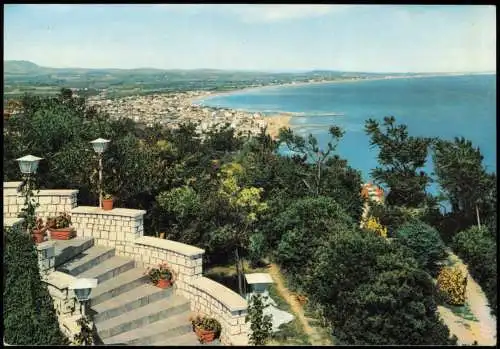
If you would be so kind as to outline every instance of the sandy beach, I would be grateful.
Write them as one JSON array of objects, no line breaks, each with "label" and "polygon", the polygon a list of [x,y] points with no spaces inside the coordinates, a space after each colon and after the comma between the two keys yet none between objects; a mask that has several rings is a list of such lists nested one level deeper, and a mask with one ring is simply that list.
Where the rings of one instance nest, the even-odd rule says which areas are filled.
[{"label": "sandy beach", "polygon": [[289,114],[275,114],[277,115],[273,115],[267,116],[263,118],[267,123],[267,132],[273,139],[277,138],[279,134],[279,130],[284,127],[289,129],[290,125],[290,121],[293,115]]}]

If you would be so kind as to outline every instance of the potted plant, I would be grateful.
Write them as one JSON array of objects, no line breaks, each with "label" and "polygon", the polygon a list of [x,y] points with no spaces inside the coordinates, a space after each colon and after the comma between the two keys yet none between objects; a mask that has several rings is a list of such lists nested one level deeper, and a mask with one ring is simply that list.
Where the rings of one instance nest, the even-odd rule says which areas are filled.
[{"label": "potted plant", "polygon": [[196,334],[200,343],[207,343],[211,342],[220,336],[221,330],[221,325],[216,319],[209,317],[197,315],[190,319],[193,327],[193,330]]},{"label": "potted plant", "polygon": [[113,208],[113,196],[110,194],[106,194],[103,196],[102,203],[102,209],[105,210],[112,210]]},{"label": "potted plant", "polygon": [[64,212],[59,214],[59,215],[55,217],[51,217],[47,219],[47,224],[51,239],[58,240],[68,240],[74,237],[74,229],[71,225],[71,216],[67,213]]},{"label": "potted plant", "polygon": [[174,282],[174,274],[173,270],[169,267],[167,263],[161,263],[155,268],[147,268],[146,273],[150,278],[153,284],[161,288],[168,288],[172,286]]},{"label": "potted plant", "polygon": [[32,236],[35,243],[39,243],[43,242],[46,235],[47,226],[43,223],[43,219],[40,217],[38,217],[35,222],[35,227],[32,232]]}]

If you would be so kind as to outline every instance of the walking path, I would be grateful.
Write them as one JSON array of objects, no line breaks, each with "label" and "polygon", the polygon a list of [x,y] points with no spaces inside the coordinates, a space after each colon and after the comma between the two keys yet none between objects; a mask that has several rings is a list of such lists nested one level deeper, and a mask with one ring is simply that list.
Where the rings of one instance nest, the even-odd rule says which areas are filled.
[{"label": "walking path", "polygon": [[449,250],[449,260],[453,262],[460,267],[465,267],[468,278],[466,292],[466,299],[470,309],[473,314],[478,321],[466,320],[455,314],[449,309],[438,305],[438,311],[442,319],[448,326],[451,332],[457,336],[459,345],[463,344],[472,345],[476,340],[478,345],[496,345],[496,317],[491,315],[486,296],[479,285],[475,281],[470,274],[465,263],[460,258]]},{"label": "walking path", "polygon": [[284,284],[283,278],[278,266],[272,262],[269,267],[269,273],[275,282],[276,288],[279,293],[287,302],[290,306],[292,311],[302,325],[305,333],[307,334],[312,345],[334,345],[329,341],[327,341],[312,327],[310,325],[304,314],[303,308],[302,307],[294,296],[290,292]]}]

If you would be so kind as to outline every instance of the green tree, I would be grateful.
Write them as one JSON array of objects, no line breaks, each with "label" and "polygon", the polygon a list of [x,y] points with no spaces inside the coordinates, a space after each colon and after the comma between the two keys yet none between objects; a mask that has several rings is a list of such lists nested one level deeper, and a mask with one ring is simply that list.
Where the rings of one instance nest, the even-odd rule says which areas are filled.
[{"label": "green tree", "polygon": [[66,337],[61,333],[55,309],[46,285],[42,283],[38,267],[38,259],[34,244],[30,236],[16,229],[8,229],[4,230],[5,238],[4,262],[5,282],[3,296],[4,334],[5,341],[12,345],[63,345],[68,343]]},{"label": "green tree", "polygon": [[388,345],[451,344],[447,327],[438,319],[434,297],[434,287],[431,277],[419,268],[416,261],[409,250],[372,234],[351,230],[336,235],[327,245],[320,248],[306,286],[310,301],[321,304],[326,317],[333,328],[333,333],[344,345]]},{"label": "green tree", "polygon": [[397,241],[411,250],[420,267],[430,273],[431,275],[436,276],[440,268],[440,264],[447,256],[445,248],[446,247],[440,236],[438,231],[432,227],[420,221],[415,221],[415,220],[406,223],[396,231],[396,235]]},{"label": "green tree", "polygon": [[[451,204],[453,211],[462,213],[466,217],[470,219],[475,215],[477,225],[481,226],[480,211],[480,204],[486,204],[488,199],[496,201],[496,176],[488,175],[482,163],[484,158],[479,148],[474,148],[471,141],[461,138],[456,137],[453,142],[445,140],[438,140],[434,146],[433,160],[437,181],[446,194]],[[495,189],[492,193],[493,185]]]},{"label": "green tree", "polygon": [[265,308],[264,301],[266,301],[268,297],[263,297],[260,295],[253,295],[250,301],[250,304],[248,310],[248,314],[245,319],[245,322],[249,322],[252,324],[250,326],[251,332],[249,336],[249,340],[250,344],[257,345],[265,345],[271,336],[272,332],[272,319],[271,315],[264,315],[263,311]]},{"label": "green tree", "polygon": [[300,287],[304,286],[305,279],[315,262],[315,256],[319,248],[325,244],[339,232],[352,230],[356,224],[332,198],[321,196],[317,197],[308,197],[291,202],[285,210],[275,216],[271,223],[268,231],[270,248],[275,251],[274,256],[276,260],[286,272],[294,286]]},{"label": "green tree", "polygon": [[379,122],[373,119],[366,120],[365,131],[371,138],[370,144],[379,148],[378,161],[380,165],[371,171],[371,175],[377,183],[386,185],[390,190],[386,198],[387,204],[411,207],[419,207],[425,202],[426,196],[425,190],[431,179],[426,173],[420,170],[425,164],[431,140],[430,138],[408,136],[407,125],[395,125],[395,117],[384,117],[383,127],[386,129],[382,131]]}]

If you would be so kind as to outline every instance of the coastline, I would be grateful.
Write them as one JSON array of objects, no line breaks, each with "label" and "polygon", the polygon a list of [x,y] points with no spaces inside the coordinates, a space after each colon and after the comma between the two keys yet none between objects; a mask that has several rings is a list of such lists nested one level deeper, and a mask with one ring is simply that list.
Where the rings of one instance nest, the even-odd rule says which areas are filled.
[{"label": "coastline", "polygon": [[[477,75],[481,73],[437,73],[435,74],[405,75],[398,75],[394,76],[388,75],[381,77],[359,78],[343,79],[339,80],[319,81],[295,82],[244,88],[227,91],[216,92],[208,91],[204,96],[197,96],[189,99],[188,103],[192,106],[214,108],[203,104],[204,99],[218,97],[227,95],[255,90],[274,88],[279,88],[297,86],[302,86],[322,84],[355,83],[353,82],[368,81],[373,81],[399,79],[413,79],[422,78],[441,77],[456,76]],[[297,116],[292,112],[283,111],[271,114],[261,117],[266,122],[267,128],[266,132],[274,139],[278,138],[280,128],[292,128],[291,122],[292,118]],[[235,113],[238,110],[231,108],[227,108],[221,107],[221,108]],[[238,111],[250,114],[254,113],[248,110],[241,109]],[[200,103],[197,101],[203,101]]]}]

